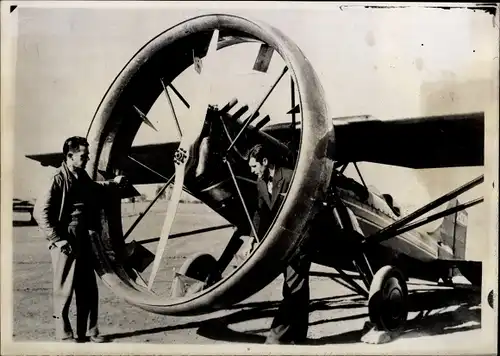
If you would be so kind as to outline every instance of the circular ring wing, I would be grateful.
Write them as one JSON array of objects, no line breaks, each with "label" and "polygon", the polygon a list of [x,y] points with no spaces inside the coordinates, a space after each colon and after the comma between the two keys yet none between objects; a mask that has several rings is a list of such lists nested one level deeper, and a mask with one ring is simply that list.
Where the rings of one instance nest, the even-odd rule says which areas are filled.
[{"label": "circular ring wing", "polygon": [[233,34],[229,40],[220,40],[218,49],[247,41],[262,42],[273,48],[282,58],[297,89],[301,120],[300,143],[293,176],[287,195],[265,238],[251,256],[229,276],[199,293],[171,300],[157,296],[132,278],[123,264],[120,251],[124,248],[120,203],[119,199],[112,199],[106,202],[101,218],[103,230],[95,240],[98,263],[97,271],[104,282],[120,296],[132,304],[156,313],[169,314],[198,314],[214,308],[222,308],[245,299],[267,285],[281,273],[283,267],[304,240],[306,225],[314,212],[316,200],[321,197],[328,186],[333,165],[326,157],[325,137],[331,137],[333,128],[329,119],[321,84],[311,65],[299,48],[281,32],[273,27],[237,16],[224,14],[216,14],[196,17],[181,23],[160,34],[140,49],[119,74],[106,93],[92,121],[88,135],[91,148],[91,160],[88,166],[89,173],[94,180],[102,179],[104,173],[112,173],[123,155],[130,149],[141,122],[129,118],[136,113],[133,108],[139,108],[146,113],[163,90],[159,78],[169,83],[193,63],[192,53],[200,53],[202,59],[213,31],[218,29],[221,34]]}]

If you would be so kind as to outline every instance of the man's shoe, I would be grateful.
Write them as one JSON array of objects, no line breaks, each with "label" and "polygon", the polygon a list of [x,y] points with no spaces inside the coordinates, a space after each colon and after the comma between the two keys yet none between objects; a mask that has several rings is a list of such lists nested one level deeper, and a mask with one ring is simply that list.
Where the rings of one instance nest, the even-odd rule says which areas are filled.
[{"label": "man's shoe", "polygon": [[281,341],[273,337],[267,337],[265,341],[265,344],[284,344]]},{"label": "man's shoe", "polygon": [[75,339],[77,343],[84,343],[90,340],[89,339],[89,338],[85,336],[79,336]]},{"label": "man's shoe", "polygon": [[110,341],[106,338],[102,336],[97,335],[95,336],[90,336],[89,338],[90,342],[97,343],[105,343]]},{"label": "man's shoe", "polygon": [[69,337],[64,337],[59,339],[60,342],[69,343],[75,343],[76,341],[73,336],[67,336]]},{"label": "man's shoe", "polygon": [[280,340],[273,337],[267,337],[265,341],[265,344],[269,344],[286,345],[296,345],[305,344],[305,340],[301,341],[303,342],[296,340]]}]

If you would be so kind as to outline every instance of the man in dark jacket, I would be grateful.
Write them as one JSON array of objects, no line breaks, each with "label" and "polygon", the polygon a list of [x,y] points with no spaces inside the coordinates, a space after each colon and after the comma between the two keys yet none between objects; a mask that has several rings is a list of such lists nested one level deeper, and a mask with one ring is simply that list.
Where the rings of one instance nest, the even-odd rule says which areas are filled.
[{"label": "man in dark jacket", "polygon": [[[52,177],[50,183],[44,193],[36,202],[34,210],[34,216],[39,226],[46,235],[52,260],[53,274],[53,304],[57,338],[62,341],[73,341],[82,342],[87,340],[87,332],[91,342],[102,342],[107,341],[99,335],[98,325],[98,290],[92,262],[92,254],[89,230],[94,230],[97,222],[91,199],[102,196],[99,190],[109,186],[120,186],[126,183],[123,176],[116,177],[114,181],[104,182],[94,182],[84,170],[89,158],[88,141],[82,137],[70,137],[64,143],[63,148],[64,160],[61,166]],[[77,335],[75,340],[68,313],[74,291],[76,298],[77,323],[76,327]]]},{"label": "man in dark jacket", "polygon": [[[284,271],[283,299],[272,323],[270,332],[266,339],[266,344],[287,343],[303,343],[307,337],[309,313],[309,273],[311,262],[304,253],[299,253],[289,264]],[[270,152],[266,152],[265,147],[257,144],[249,153],[249,163],[252,173],[257,174],[258,205],[254,217],[253,223],[258,237],[264,237],[284,199],[290,185],[293,172],[289,169],[277,166]],[[248,255],[253,249],[256,242],[252,235],[243,254]]]}]

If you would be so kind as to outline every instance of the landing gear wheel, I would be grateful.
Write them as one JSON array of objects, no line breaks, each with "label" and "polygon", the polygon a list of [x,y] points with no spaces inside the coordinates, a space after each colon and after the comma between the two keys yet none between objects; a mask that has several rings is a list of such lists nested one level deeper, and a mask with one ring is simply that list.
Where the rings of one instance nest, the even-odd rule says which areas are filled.
[{"label": "landing gear wheel", "polygon": [[196,289],[198,291],[222,279],[221,275],[217,270],[217,260],[212,255],[205,253],[198,253],[186,260],[178,271],[177,278],[182,278],[185,280],[176,280],[172,289],[172,296],[177,297],[184,295],[191,292]]},{"label": "landing gear wheel", "polygon": [[199,253],[186,260],[178,272],[189,277],[197,279],[201,281],[206,281],[207,278],[210,277],[212,281],[217,281],[222,278],[219,273],[215,270],[217,267],[217,261],[212,255],[205,253]]},{"label": "landing gear wheel", "polygon": [[408,312],[408,292],[406,282],[404,276],[399,270],[392,266],[385,266],[378,270],[374,277],[370,287],[369,300],[368,307],[369,311],[370,321],[375,324],[378,330],[393,332],[401,330],[406,321]]},{"label": "landing gear wheel", "polygon": [[460,265],[459,270],[460,274],[462,274],[473,286],[477,287],[481,287],[482,281],[482,264],[479,262],[467,262],[469,263]]}]

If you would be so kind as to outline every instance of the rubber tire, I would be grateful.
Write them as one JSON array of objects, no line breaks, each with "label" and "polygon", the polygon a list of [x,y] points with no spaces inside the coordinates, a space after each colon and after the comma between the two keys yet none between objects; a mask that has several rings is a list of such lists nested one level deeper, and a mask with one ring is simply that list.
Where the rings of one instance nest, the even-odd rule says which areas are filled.
[{"label": "rubber tire", "polygon": [[[375,275],[371,284],[370,289],[368,305],[370,320],[376,326],[378,330],[382,330],[392,332],[400,331],[406,322],[408,311],[408,291],[405,277],[396,267],[387,265],[379,269]],[[392,309],[387,296],[388,288],[391,292],[396,291],[401,297],[401,311],[395,324],[392,320],[387,320],[388,312]]]},{"label": "rubber tire", "polygon": [[471,262],[468,264],[459,266],[459,271],[473,286],[481,288],[482,284],[482,264],[479,262]]},{"label": "rubber tire", "polygon": [[189,277],[204,281],[207,276],[209,271],[216,267],[217,261],[212,255],[205,253],[199,253],[192,256],[184,262],[178,272]]},{"label": "rubber tire", "polygon": [[[207,279],[208,273],[217,267],[217,261],[212,255],[205,253],[197,253],[192,256],[185,261],[182,265],[178,272],[183,275],[196,279],[203,282]],[[172,287],[172,296],[180,296],[180,295],[178,290],[179,286],[175,284]],[[222,278],[220,274],[212,278],[216,281]]]}]

